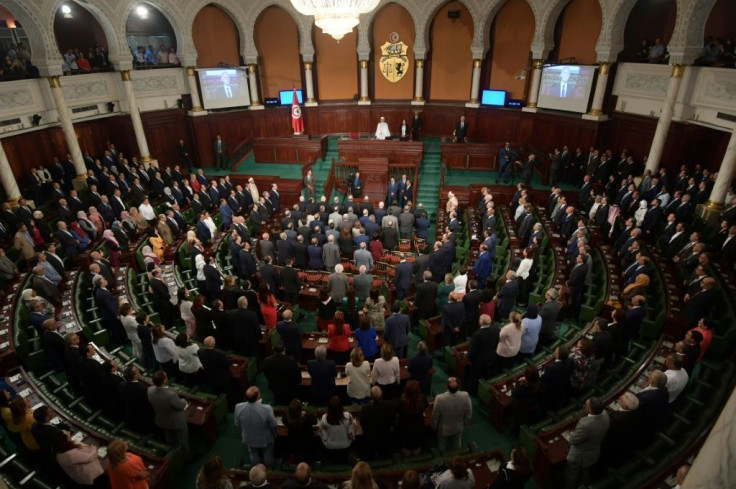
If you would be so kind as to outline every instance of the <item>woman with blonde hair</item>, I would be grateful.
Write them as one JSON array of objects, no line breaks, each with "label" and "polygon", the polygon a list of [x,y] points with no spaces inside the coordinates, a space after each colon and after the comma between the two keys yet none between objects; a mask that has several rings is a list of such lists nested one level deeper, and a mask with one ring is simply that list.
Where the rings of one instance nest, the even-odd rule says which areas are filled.
[{"label": "woman with blonde hair", "polygon": [[127,444],[121,440],[116,439],[110,442],[107,448],[107,471],[112,489],[148,489],[148,480],[150,476],[142,460],[139,456],[127,451]]},{"label": "woman with blonde hair", "polygon": [[139,212],[137,207],[131,207],[129,211],[129,215],[133,222],[134,222],[137,229],[137,235],[149,228],[149,225],[146,219]]},{"label": "woman with blonde hair", "polygon": [[367,462],[361,461],[357,463],[353,468],[350,480],[343,484],[342,489],[377,489],[380,487],[373,478],[370,466]]},{"label": "woman with blonde hair", "polygon": [[400,363],[398,357],[395,356],[393,347],[388,343],[384,343],[381,348],[380,353],[380,358],[375,360],[372,371],[372,377],[373,383],[381,387],[384,395],[384,399],[390,399],[395,398],[400,384]]},{"label": "woman with blonde hair", "polygon": [[499,335],[499,341],[497,347],[496,352],[501,361],[501,366],[504,368],[511,366],[521,347],[521,341],[523,330],[521,316],[518,312],[512,311],[509,316],[509,323],[502,328]]},{"label": "woman with blonde hair", "polygon": [[455,286],[454,284],[453,277],[451,273],[447,273],[444,277],[444,282],[439,285],[437,292],[437,297],[436,301],[438,314],[442,314],[443,311],[449,300],[449,294],[454,291]]},{"label": "woman with blonde hair", "polygon": [[205,461],[197,476],[196,485],[196,489],[232,489],[232,484],[228,476],[228,472],[224,465],[220,456],[214,455]]},{"label": "woman with blonde hair", "polygon": [[362,404],[369,402],[371,376],[370,365],[365,359],[361,347],[352,348],[350,355],[350,362],[345,365],[345,373],[348,380],[347,389],[347,393],[353,403]]}]

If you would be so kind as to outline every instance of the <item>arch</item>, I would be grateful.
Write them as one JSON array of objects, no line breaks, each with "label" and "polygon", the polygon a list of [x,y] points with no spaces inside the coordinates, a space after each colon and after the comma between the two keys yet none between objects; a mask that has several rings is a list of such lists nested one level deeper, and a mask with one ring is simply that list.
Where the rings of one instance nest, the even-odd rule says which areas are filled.
[{"label": "arch", "polygon": [[[314,62],[315,86],[317,97],[320,101],[327,100],[357,100],[359,88],[357,44],[358,34],[354,31],[346,35],[338,43],[330,36],[322,32],[316,25],[312,24],[312,32],[315,47]],[[339,64],[334,62],[340,60]]]},{"label": "arch", "polygon": [[371,44],[370,40],[375,18],[381,10],[390,5],[395,4],[399,5],[407,11],[413,20],[413,26],[415,34],[415,38],[412,42],[415,46],[419,31],[419,26],[418,21],[421,9],[418,9],[414,0],[410,0],[400,3],[396,0],[380,0],[378,6],[370,13],[361,15],[358,27],[358,53],[362,56],[367,56],[371,51]]},{"label": "arch", "polygon": [[723,38],[733,35],[733,19],[736,19],[736,2],[729,0],[717,0],[709,14],[705,26],[705,35]]},{"label": "arch", "polygon": [[[374,12],[371,28],[371,58],[373,62],[373,93],[371,98],[375,100],[384,99],[392,99],[411,100],[414,93],[414,59],[413,44],[416,37],[415,26],[410,13],[404,6],[398,3],[388,3]],[[401,79],[394,83],[387,80],[381,72],[381,52],[380,47],[389,40],[389,35],[393,32],[399,33],[399,39],[408,45],[407,54],[408,63],[403,68],[405,73]]]},{"label": "arch", "polygon": [[109,45],[106,35],[102,26],[93,14],[85,8],[83,4],[72,1],[64,4],[70,6],[73,10],[71,19],[66,19],[61,11],[61,5],[54,13],[54,33],[59,51],[63,53],[72,48],[78,48],[86,55],[86,49],[100,43],[109,52]]},{"label": "arch", "polygon": [[[202,67],[211,66],[216,66],[220,61],[230,65],[239,66],[241,57],[240,45],[240,30],[237,23],[228,12],[216,4],[206,4],[195,14],[192,30],[192,37],[197,53],[197,59],[196,66]],[[226,32],[232,29],[231,34]]]},{"label": "arch", "polygon": [[[417,39],[415,45],[415,52],[418,57],[423,57],[429,44],[430,33],[430,29],[437,13],[449,3],[456,2],[460,3],[469,12],[473,22],[473,38],[470,46],[487,46],[482,37],[482,29],[477,27],[484,25],[474,2],[470,0],[433,0],[425,5],[421,11],[423,15],[419,17],[417,33]],[[475,0],[482,4],[484,0]]]},{"label": "arch", "polygon": [[487,47],[492,45],[489,41],[491,37],[491,30],[496,17],[503,6],[510,0],[488,0],[483,4],[485,9],[481,23],[482,29],[476,29],[481,36],[482,41],[484,48],[484,52]]},{"label": "arch", "polygon": [[598,0],[570,0],[559,16],[555,28],[555,41],[556,59],[575,57],[579,64],[592,64],[596,62],[597,56],[595,49],[595,43],[600,33],[602,22],[602,12]]},{"label": "arch", "polygon": [[58,51],[52,29],[47,29],[40,23],[46,16],[42,15],[43,6],[22,0],[4,0],[3,5],[22,25],[29,39],[32,60],[32,64],[37,67],[43,76],[56,75],[61,75],[62,57]]},{"label": "arch", "polygon": [[524,79],[517,79],[517,74],[529,65],[530,46],[534,35],[534,13],[527,1],[523,0],[507,0],[497,13],[489,37],[491,48],[490,84],[488,88],[508,90],[510,98],[524,99],[526,83]]},{"label": "arch", "polygon": [[638,55],[642,41],[646,40],[651,44],[657,39],[661,39],[662,45],[667,46],[673,35],[677,17],[677,0],[656,1],[648,0],[638,0],[633,7],[625,24],[624,33],[624,47],[620,57],[620,61],[647,62]]},{"label": "arch", "polygon": [[260,79],[261,93],[264,98],[277,97],[279,90],[289,89],[293,86],[301,87],[301,73],[298,46],[299,33],[296,24],[285,10],[278,6],[274,5],[261,11],[254,25],[253,35],[259,55],[259,64],[258,75]]},{"label": "arch", "polygon": [[[447,2],[436,12],[431,24],[432,34],[431,58],[429,68],[429,98],[436,100],[468,100],[470,91],[472,72],[472,54],[471,49],[475,28],[475,24],[464,3],[456,0],[455,2]],[[457,20],[450,20],[446,13],[451,9],[458,9],[462,12]]]},{"label": "arch", "polygon": [[677,0],[677,16],[672,36],[669,43],[668,48],[670,55],[670,63],[677,64],[692,64],[702,50],[706,21],[717,0]]},{"label": "arch", "polygon": [[249,8],[245,12],[245,24],[244,29],[247,34],[248,39],[245,46],[244,56],[246,63],[256,63],[258,55],[255,45],[255,40],[253,34],[255,27],[256,20],[260,15],[262,11],[269,7],[276,6],[281,8],[287,12],[293,19],[297,27],[299,42],[299,52],[305,59],[311,59],[314,54],[314,48],[312,44],[311,29],[313,22],[312,18],[299,14],[288,0],[269,0],[262,2],[250,2]]},{"label": "arch", "polygon": [[570,0],[527,0],[534,13],[535,19],[535,34],[531,46],[532,56],[536,59],[546,59],[550,51],[554,45],[554,29],[559,15]]},{"label": "arch", "polygon": [[[252,41],[252,35],[246,35],[244,28],[246,18],[242,8],[244,4],[231,0],[192,0],[192,2],[187,10],[184,25],[186,32],[193,32],[195,18],[203,8],[209,5],[216,6],[228,15],[233,21],[238,32],[239,45],[238,48],[238,54],[242,59],[244,51],[254,51],[254,48],[248,47],[247,43]],[[197,57],[196,46],[192,45],[195,51],[193,60],[187,60],[187,64],[195,66]]]},{"label": "arch", "polygon": [[613,62],[624,47],[624,33],[627,20],[637,0],[609,0],[611,1],[600,0],[602,19],[601,33],[596,44],[596,51],[598,55],[598,61],[607,62]]}]

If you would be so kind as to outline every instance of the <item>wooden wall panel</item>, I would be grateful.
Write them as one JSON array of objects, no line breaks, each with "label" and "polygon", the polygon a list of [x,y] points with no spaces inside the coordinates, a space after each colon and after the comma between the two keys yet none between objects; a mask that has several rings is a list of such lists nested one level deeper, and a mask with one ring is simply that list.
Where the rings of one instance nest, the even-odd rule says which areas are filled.
[{"label": "wooden wall panel", "polygon": [[190,144],[190,140],[187,121],[183,112],[178,110],[161,110],[163,111],[146,112],[141,115],[143,123],[147,143],[151,156],[158,160],[160,169],[166,166],[178,164],[179,160],[178,152],[176,146],[179,139],[183,139],[186,145]]}]

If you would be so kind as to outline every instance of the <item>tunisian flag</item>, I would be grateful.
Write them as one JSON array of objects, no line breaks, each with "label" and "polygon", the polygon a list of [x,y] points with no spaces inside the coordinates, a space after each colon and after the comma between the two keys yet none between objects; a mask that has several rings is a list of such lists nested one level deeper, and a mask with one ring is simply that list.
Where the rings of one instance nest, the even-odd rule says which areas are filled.
[{"label": "tunisian flag", "polygon": [[296,89],[294,87],[293,92],[292,105],[291,109],[292,125],[293,130],[295,135],[299,135],[303,133],[304,127],[301,109],[299,105],[298,100]]}]

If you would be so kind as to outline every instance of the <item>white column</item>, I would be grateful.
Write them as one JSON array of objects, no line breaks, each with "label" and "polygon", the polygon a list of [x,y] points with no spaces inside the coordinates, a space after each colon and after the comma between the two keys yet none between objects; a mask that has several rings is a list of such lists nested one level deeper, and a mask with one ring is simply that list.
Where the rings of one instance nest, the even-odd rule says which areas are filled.
[{"label": "white column", "polygon": [[19,188],[11,167],[7,158],[7,156],[0,142],[0,179],[8,200],[10,203],[16,203],[21,196]]},{"label": "white column", "polygon": [[596,120],[604,120],[608,118],[603,114],[602,107],[609,76],[610,66],[610,62],[599,62],[599,70],[593,99],[589,113],[583,115],[583,119]]},{"label": "white column", "polygon": [[120,72],[125,93],[132,124],[138,147],[141,162],[148,163],[152,161],[148,147],[145,133],[133,89],[130,73],[127,69]]},{"label": "white column", "polygon": [[259,99],[258,85],[257,80],[257,64],[248,64],[248,74],[250,90],[251,100],[251,110],[259,110],[265,108],[262,104]]},{"label": "white column", "polygon": [[372,103],[368,95],[368,60],[364,59],[360,59],[360,97],[358,103],[360,105],[368,105]]},{"label": "white column", "polygon": [[305,106],[317,106],[318,104],[314,94],[313,75],[313,62],[307,60],[304,64],[304,71],[306,90],[306,95]]},{"label": "white column", "polygon": [[80,147],[77,139],[75,131],[69,112],[60,84],[59,76],[50,76],[48,79],[49,83],[61,126],[77,173],[77,177],[85,177],[87,172]]},{"label": "white column", "polygon": [[672,118],[674,110],[675,101],[682,79],[686,65],[672,65],[672,74],[668,86],[661,113],[658,120],[655,133],[647,160],[645,169],[654,171],[658,168]]},{"label": "white column", "polygon": [[473,67],[471,85],[470,95],[469,102],[464,105],[467,107],[479,107],[479,97],[480,80],[482,60],[480,59],[473,59]]},{"label": "white column", "polygon": [[531,62],[533,66],[531,84],[527,106],[522,109],[525,111],[536,112],[541,77],[541,73],[544,62],[542,59],[535,59]]},{"label": "white column", "polygon": [[415,96],[411,103],[413,105],[424,105],[425,101],[423,97],[423,83],[424,61],[423,59],[415,59],[415,74]]},{"label": "white column", "polygon": [[725,155],[719,168],[715,183],[706,206],[723,208],[725,201],[725,197],[728,189],[731,184],[736,168],[736,130],[733,130],[731,134]]},{"label": "white column", "polygon": [[190,90],[191,97],[192,103],[192,109],[189,115],[205,115],[206,112],[201,105],[201,102],[198,91],[196,77],[196,68],[193,66],[187,66],[185,70],[186,70],[187,79]]}]

